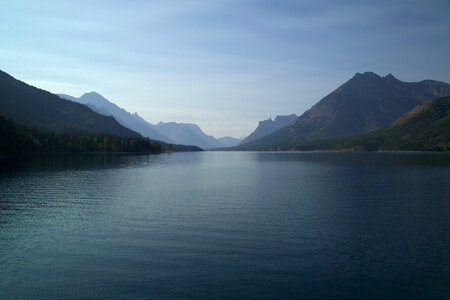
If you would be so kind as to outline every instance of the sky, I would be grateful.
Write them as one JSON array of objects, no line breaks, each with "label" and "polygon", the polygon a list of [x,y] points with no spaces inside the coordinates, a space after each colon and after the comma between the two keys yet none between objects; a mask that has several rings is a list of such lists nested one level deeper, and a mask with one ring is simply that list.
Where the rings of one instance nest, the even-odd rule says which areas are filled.
[{"label": "sky", "polygon": [[54,93],[63,93],[78,97],[87,92],[96,91],[112,102],[133,113],[137,112],[149,122],[170,121],[196,123],[208,134],[219,136],[245,137],[256,128],[258,121],[279,115],[295,114],[299,115],[353,76],[357,72],[372,71],[382,76],[391,73],[402,81],[416,81],[431,79],[450,82],[450,0],[418,1],[275,1],[271,0],[141,1],[83,1],[41,1],[0,0],[0,69],[27,83]]}]

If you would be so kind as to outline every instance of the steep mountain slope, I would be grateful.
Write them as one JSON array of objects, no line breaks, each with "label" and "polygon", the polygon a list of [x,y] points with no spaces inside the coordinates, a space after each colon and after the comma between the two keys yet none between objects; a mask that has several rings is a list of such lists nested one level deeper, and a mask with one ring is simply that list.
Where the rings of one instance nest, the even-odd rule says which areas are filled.
[{"label": "steep mountain slope", "polygon": [[242,140],[243,139],[232,138],[234,137],[225,136],[227,137],[217,138],[217,141],[224,147],[232,147],[238,145]]},{"label": "steep mountain slope", "polygon": [[256,149],[279,144],[293,142],[303,142],[355,135],[372,131],[388,126],[402,115],[417,105],[431,98],[450,96],[450,84],[442,82],[430,80],[406,83],[399,80],[390,74],[384,77],[369,72],[362,74],[357,73],[354,77],[324,98],[298,118],[293,124],[282,128],[260,139],[238,146],[238,149]]},{"label": "steep mountain slope", "polygon": [[284,116],[276,116],[275,120],[269,119],[260,121],[257,127],[250,135],[240,142],[240,144],[244,144],[258,139],[263,137],[281,128],[286,126],[296,120],[297,116],[294,114],[290,115]]},{"label": "steep mountain slope", "polygon": [[15,120],[30,126],[35,126],[41,129],[54,131],[55,133],[70,132],[101,132],[124,136],[131,136],[138,137],[139,134],[121,125],[112,117],[101,115],[93,111],[89,108],[81,104],[62,99],[56,95],[29,85],[16,79],[4,72],[0,71],[0,115],[8,116]]},{"label": "steep mountain slope", "polygon": [[305,144],[289,145],[283,145],[276,147],[285,150],[342,150],[365,151],[450,151],[450,97],[444,97],[431,100],[417,106],[394,122],[391,126],[374,132],[358,136],[325,141],[313,142]]},{"label": "steep mountain slope", "polygon": [[79,98],[63,94],[58,95],[62,98],[86,105],[93,110],[101,114],[114,117],[118,122],[124,126],[141,134],[142,136],[151,138],[151,139],[163,141],[167,143],[173,143],[174,141],[158,132],[152,128],[154,126],[138,116],[129,112],[104,98],[103,96],[95,92],[92,92],[84,94]]},{"label": "steep mountain slope", "polygon": [[216,140],[213,136],[209,136],[204,133],[196,124],[183,123],[169,122],[165,123],[160,121],[154,128],[161,133],[170,138],[179,144],[191,145],[195,145],[204,149],[209,149],[223,147],[223,145]]}]

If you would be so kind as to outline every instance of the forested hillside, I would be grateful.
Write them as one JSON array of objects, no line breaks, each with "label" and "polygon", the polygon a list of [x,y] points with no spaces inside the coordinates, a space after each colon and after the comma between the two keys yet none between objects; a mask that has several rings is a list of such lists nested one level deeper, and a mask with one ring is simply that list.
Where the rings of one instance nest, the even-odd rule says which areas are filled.
[{"label": "forested hillside", "polygon": [[0,116],[0,153],[15,153],[38,152],[134,152],[161,153],[170,149],[155,141],[137,137],[127,137],[101,133],[96,134],[90,133],[57,134],[40,130],[35,127],[28,127],[3,116]]}]

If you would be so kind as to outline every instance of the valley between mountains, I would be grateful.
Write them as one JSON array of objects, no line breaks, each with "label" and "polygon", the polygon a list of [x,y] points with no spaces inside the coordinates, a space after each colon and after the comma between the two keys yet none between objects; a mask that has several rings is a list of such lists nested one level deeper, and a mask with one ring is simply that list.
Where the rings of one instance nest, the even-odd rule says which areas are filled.
[{"label": "valley between mountains", "polygon": [[129,112],[95,92],[86,93],[79,97],[63,94],[56,95],[29,85],[0,70],[0,137],[2,153],[30,152],[143,152],[156,153],[170,151],[228,150],[237,151],[281,151],[285,150],[304,151],[450,151],[450,87],[448,83],[432,80],[425,80],[418,82],[404,82],[389,74],[383,77],[371,72],[357,73],[353,77],[319,101],[310,109],[299,116],[295,114],[262,120],[251,134],[243,138],[225,137],[217,138],[207,134],[197,124],[170,122],[149,123],[136,112]]}]

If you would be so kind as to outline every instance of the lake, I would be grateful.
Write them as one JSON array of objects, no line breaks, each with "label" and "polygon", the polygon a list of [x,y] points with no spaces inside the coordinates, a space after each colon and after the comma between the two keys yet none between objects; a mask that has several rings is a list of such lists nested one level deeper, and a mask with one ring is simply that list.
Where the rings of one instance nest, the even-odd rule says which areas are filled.
[{"label": "lake", "polygon": [[431,298],[444,299],[450,296],[450,155],[430,153],[333,153],[199,152],[155,155],[71,155],[37,156],[1,160],[0,181],[0,299],[47,298],[127,298],[131,299],[216,298],[276,298],[283,299],[306,298]]}]

